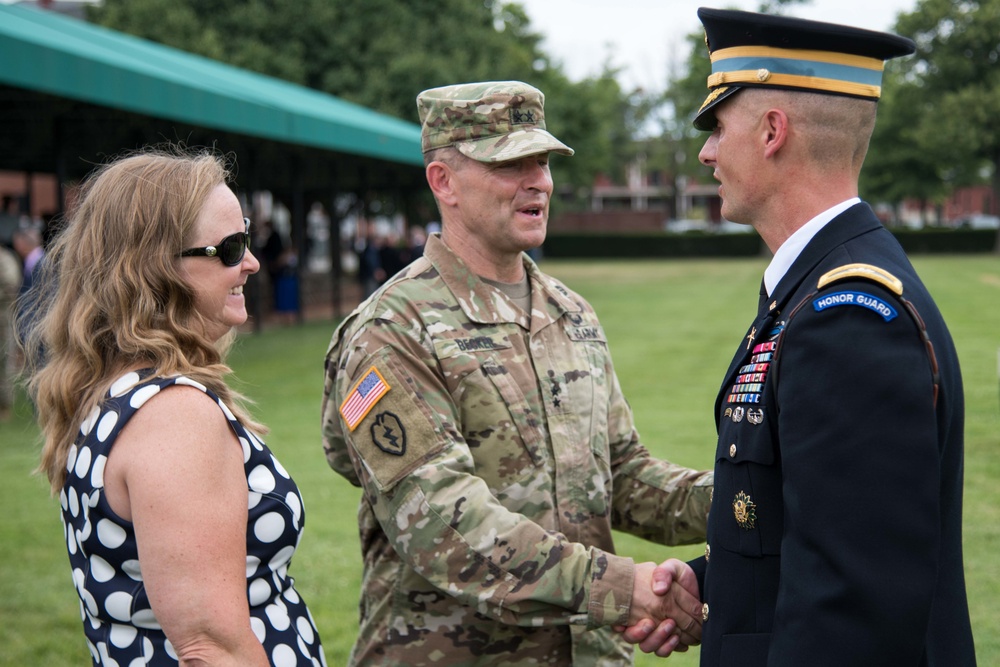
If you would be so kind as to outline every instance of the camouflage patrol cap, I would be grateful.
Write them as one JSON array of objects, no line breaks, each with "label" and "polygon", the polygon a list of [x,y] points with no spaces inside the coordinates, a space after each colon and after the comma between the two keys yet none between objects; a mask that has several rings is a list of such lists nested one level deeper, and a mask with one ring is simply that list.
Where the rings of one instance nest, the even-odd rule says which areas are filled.
[{"label": "camouflage patrol cap", "polygon": [[417,106],[422,127],[421,140],[423,153],[447,146],[453,146],[466,156],[482,162],[502,162],[542,153],[555,152],[572,156],[574,151],[545,130],[544,111],[544,96],[538,89],[519,81],[502,81],[459,84],[425,90],[417,96]]}]

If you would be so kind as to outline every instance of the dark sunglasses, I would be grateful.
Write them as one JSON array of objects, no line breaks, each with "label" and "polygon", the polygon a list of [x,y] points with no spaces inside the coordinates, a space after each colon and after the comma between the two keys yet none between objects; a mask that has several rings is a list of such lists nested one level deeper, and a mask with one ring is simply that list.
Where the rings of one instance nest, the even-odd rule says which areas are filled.
[{"label": "dark sunglasses", "polygon": [[250,237],[249,230],[250,222],[249,218],[244,218],[245,228],[244,232],[233,234],[224,238],[218,245],[186,249],[180,253],[180,257],[198,256],[217,257],[227,266],[237,266],[243,259],[246,251],[250,246]]}]

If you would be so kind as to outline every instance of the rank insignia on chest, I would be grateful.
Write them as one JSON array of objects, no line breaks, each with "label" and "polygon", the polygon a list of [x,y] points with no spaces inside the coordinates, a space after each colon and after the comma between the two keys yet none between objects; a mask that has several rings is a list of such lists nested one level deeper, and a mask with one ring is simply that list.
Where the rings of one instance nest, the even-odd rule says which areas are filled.
[{"label": "rank insignia on chest", "polygon": [[749,495],[741,490],[735,497],[732,504],[735,518],[738,525],[745,530],[750,530],[756,527],[756,506]]}]

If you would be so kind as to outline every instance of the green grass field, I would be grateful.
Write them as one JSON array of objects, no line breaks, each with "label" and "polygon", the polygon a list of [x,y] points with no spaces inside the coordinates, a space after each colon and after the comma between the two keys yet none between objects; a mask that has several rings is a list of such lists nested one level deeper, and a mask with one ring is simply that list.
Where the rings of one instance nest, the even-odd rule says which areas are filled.
[{"label": "green grass field", "polygon": [[[746,260],[543,262],[543,267],[589,298],[603,321],[623,387],[633,407],[644,442],[657,455],[697,468],[709,467],[714,446],[713,401],[733,351],[753,313],[764,259]],[[314,615],[331,665],[344,665],[356,632],[356,603],[360,580],[360,560],[354,516],[360,492],[330,471],[324,462],[319,437],[319,409],[322,385],[322,361],[333,323],[321,322],[242,337],[231,358],[241,389],[258,402],[257,413],[272,430],[266,441],[296,479],[306,500],[306,532],[291,570]],[[962,360],[967,402],[965,524],[966,572],[979,665],[1000,665],[1000,513],[1000,394],[997,377],[1000,342],[1000,259],[994,256],[916,257],[916,264],[948,320]],[[31,473],[37,458],[37,432],[22,396],[14,421],[0,425],[0,505],[0,665],[60,667],[89,664],[61,530],[57,500],[49,497],[46,482]],[[672,550],[620,534],[617,550],[638,560],[661,560],[671,555],[687,558],[702,551],[696,546]],[[685,667],[697,665],[697,651],[671,658],[670,664]],[[660,664],[659,659],[638,656],[637,665]]]}]

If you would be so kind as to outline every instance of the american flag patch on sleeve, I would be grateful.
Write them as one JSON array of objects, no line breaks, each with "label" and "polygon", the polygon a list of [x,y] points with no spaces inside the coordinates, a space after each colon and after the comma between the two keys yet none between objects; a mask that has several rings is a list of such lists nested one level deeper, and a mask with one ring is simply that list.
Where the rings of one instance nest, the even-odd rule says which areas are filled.
[{"label": "american flag patch on sleeve", "polygon": [[389,391],[390,387],[375,367],[373,365],[368,371],[353,387],[340,407],[340,412],[350,431],[353,431],[380,399]]}]

